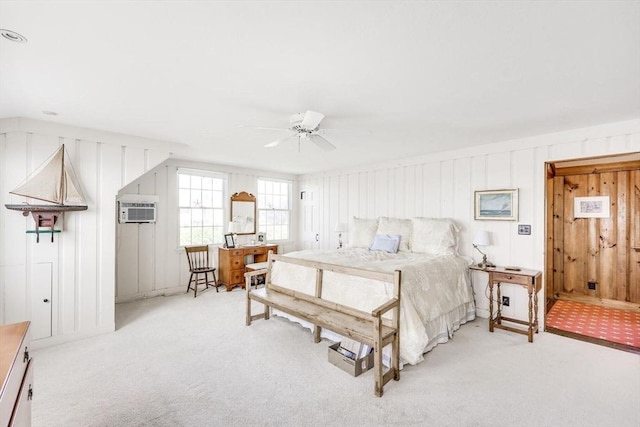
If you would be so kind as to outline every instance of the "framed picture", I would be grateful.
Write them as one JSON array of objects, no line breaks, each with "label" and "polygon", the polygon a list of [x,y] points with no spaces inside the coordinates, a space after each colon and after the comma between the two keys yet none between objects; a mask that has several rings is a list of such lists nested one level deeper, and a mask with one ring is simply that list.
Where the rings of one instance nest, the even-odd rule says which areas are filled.
[{"label": "framed picture", "polygon": [[225,247],[230,248],[235,248],[235,242],[233,234],[226,234],[224,235],[225,239]]},{"label": "framed picture", "polygon": [[475,213],[474,218],[477,220],[495,220],[518,221],[518,189],[506,189],[504,190],[497,190],[475,191]]},{"label": "framed picture", "polygon": [[598,196],[596,197],[574,197],[574,218],[610,218],[610,196]]},{"label": "framed picture", "polygon": [[256,240],[258,244],[265,244],[266,242],[266,233],[262,232],[260,232],[256,234]]}]

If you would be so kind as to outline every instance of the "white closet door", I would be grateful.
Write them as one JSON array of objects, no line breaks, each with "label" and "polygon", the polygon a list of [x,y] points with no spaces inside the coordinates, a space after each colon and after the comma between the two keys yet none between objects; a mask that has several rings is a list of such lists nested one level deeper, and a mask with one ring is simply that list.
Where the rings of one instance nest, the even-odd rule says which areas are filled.
[{"label": "white closet door", "polygon": [[32,339],[35,340],[52,336],[52,264],[51,262],[33,263],[31,269],[31,299],[32,305],[31,328]]}]

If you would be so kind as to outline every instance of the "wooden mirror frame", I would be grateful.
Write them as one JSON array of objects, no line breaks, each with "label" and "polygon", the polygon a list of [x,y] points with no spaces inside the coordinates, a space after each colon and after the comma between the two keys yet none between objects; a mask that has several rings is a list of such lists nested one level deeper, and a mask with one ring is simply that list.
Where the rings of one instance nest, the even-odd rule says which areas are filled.
[{"label": "wooden mirror frame", "polygon": [[[241,228],[238,230],[234,230],[234,233],[238,235],[247,235],[256,233],[256,216],[257,212],[256,203],[256,197],[250,193],[244,192],[235,193],[231,196],[230,219],[234,223],[239,224]],[[240,218],[246,218],[243,222]],[[241,220],[236,220],[236,217]]]}]

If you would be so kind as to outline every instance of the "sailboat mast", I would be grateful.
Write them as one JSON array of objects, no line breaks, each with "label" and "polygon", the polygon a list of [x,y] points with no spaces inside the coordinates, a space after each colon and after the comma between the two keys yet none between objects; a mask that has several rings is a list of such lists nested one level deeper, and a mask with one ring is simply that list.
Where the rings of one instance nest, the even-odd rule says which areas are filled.
[{"label": "sailboat mast", "polygon": [[62,166],[60,169],[60,204],[64,205],[64,201],[66,200],[66,188],[65,169],[64,164],[65,166],[65,153],[64,144],[62,144]]}]

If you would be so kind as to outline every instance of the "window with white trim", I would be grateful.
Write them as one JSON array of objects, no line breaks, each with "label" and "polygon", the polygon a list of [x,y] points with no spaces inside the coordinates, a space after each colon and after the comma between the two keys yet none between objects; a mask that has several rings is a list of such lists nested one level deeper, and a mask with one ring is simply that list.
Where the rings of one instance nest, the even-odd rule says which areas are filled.
[{"label": "window with white trim", "polygon": [[178,169],[178,176],[179,235],[179,242],[180,246],[207,244],[219,244],[224,242],[224,204],[226,189],[226,176],[212,172],[198,170]]},{"label": "window with white trim", "polygon": [[258,181],[258,190],[257,199],[258,209],[259,231],[266,233],[266,237],[268,241],[289,240],[290,236],[291,200],[291,181],[286,181],[260,178]]}]

